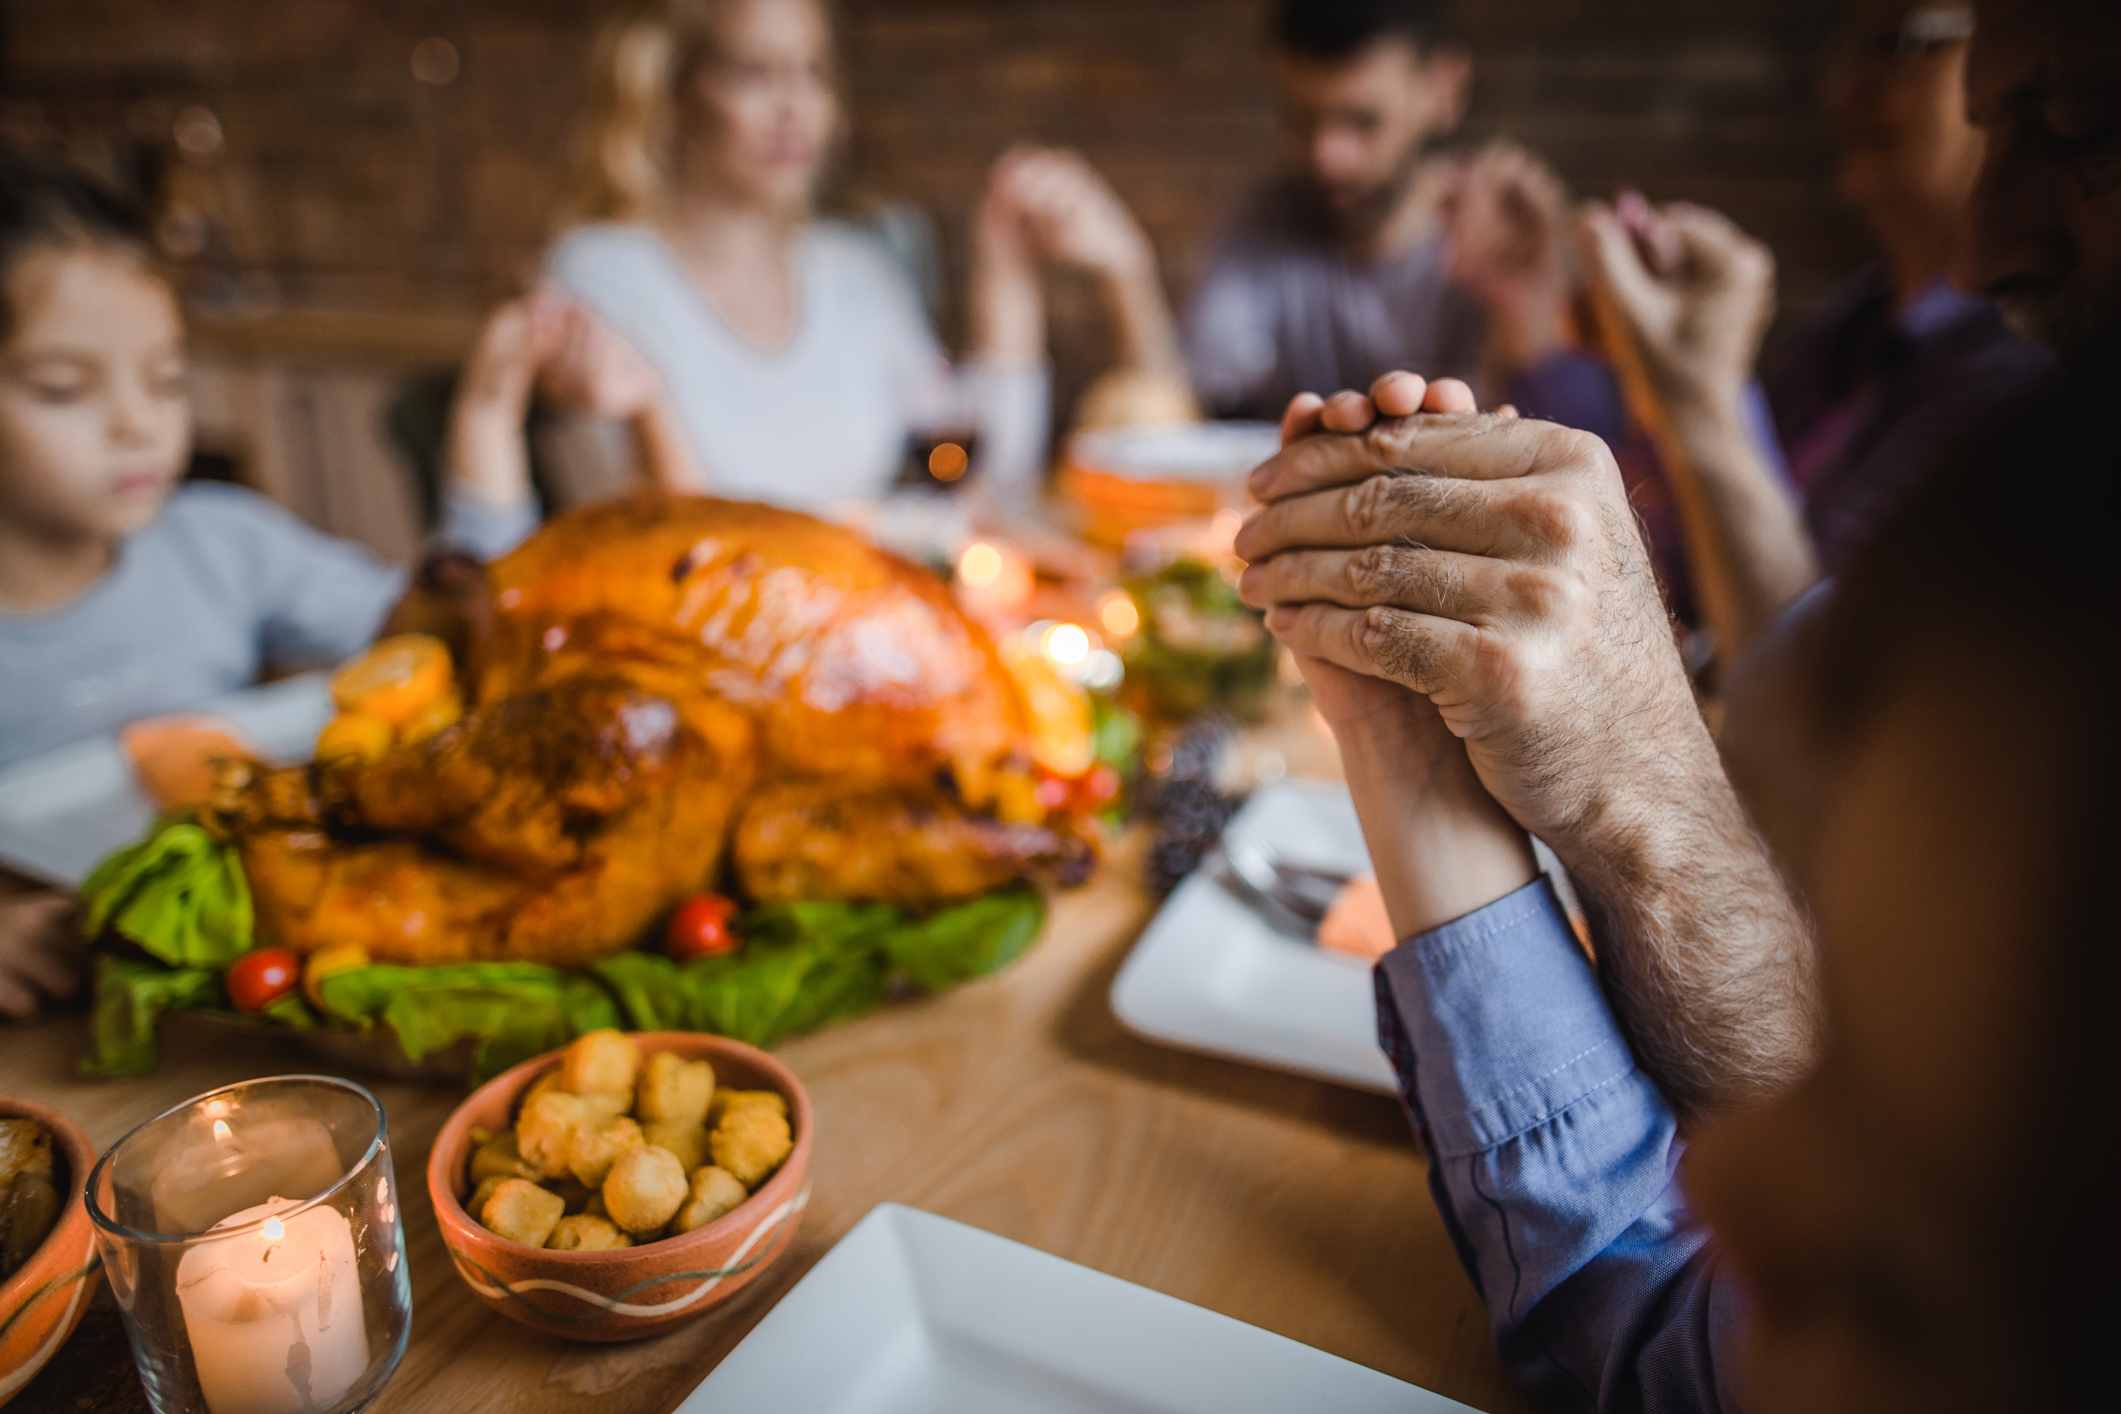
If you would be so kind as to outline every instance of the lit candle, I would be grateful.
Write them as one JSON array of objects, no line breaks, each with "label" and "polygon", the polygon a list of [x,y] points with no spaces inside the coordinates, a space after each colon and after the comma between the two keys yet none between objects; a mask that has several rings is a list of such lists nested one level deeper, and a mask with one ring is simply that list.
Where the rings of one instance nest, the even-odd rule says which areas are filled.
[{"label": "lit candle", "polygon": [[346,1216],[323,1204],[296,1213],[298,1202],[275,1198],[222,1219],[216,1230],[264,1222],[257,1230],[199,1245],[178,1263],[176,1288],[201,1390],[212,1414],[303,1414],[332,1406],[366,1373],[369,1357],[353,1235]]}]

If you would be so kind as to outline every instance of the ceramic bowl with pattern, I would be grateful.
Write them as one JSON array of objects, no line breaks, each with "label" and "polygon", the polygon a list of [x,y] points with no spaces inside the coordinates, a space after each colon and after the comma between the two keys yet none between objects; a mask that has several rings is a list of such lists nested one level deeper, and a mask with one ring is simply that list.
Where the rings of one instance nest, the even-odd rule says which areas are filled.
[{"label": "ceramic bowl with pattern", "polygon": [[699,1033],[652,1032],[633,1035],[644,1056],[666,1051],[712,1063],[718,1086],[777,1091],[789,1101],[793,1148],[785,1162],[737,1209],[694,1231],[614,1251],[556,1251],[513,1242],[485,1228],[463,1206],[473,1187],[468,1178],[473,1129],[497,1132],[511,1128],[521,1096],[539,1076],[561,1064],[562,1052],[553,1052],[516,1066],[475,1091],[446,1121],[429,1156],[428,1184],[439,1227],[460,1276],[492,1309],[542,1332],[577,1341],[624,1341],[656,1335],[697,1317],[733,1296],[790,1247],[808,1199],[813,1116],[807,1094],[792,1072],[769,1054],[741,1042]]},{"label": "ceramic bowl with pattern", "polygon": [[5,1405],[48,1363],[78,1325],[101,1277],[84,1198],[86,1180],[98,1157],[80,1127],[58,1111],[23,1100],[0,1096],[0,1117],[28,1118],[42,1124],[53,1136],[54,1153],[64,1171],[60,1176],[63,1196],[58,1218],[28,1261],[0,1286],[0,1405]]}]

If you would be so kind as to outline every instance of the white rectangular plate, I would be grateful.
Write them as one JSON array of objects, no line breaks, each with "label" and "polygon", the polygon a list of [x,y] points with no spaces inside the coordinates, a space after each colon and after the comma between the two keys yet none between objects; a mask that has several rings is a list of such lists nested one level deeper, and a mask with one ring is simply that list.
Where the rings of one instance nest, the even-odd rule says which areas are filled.
[{"label": "white rectangular plate", "polygon": [[[106,733],[47,751],[0,769],[0,864],[55,885],[74,888],[104,856],[142,836],[154,817],[153,807],[137,786],[133,771],[115,735]],[[316,735],[332,713],[327,674],[311,673],[204,702],[183,712],[216,716],[230,721],[276,761],[301,761],[311,756]]]},{"label": "white rectangular plate", "polygon": [[1322,1414],[1444,1414],[1468,1407],[1260,1329],[950,1220],[889,1203],[876,1207],[812,1269],[679,1407],[678,1414],[715,1414],[738,1409],[764,1414],[920,1414],[960,1410],[991,1414]]},{"label": "white rectangular plate", "polygon": [[[1374,995],[1370,970],[1359,961],[1286,936],[1269,926],[1207,873],[1198,869],[1181,882],[1136,944],[1114,982],[1109,1000],[1124,1025],[1152,1040],[1307,1074],[1374,1091],[1396,1093],[1395,1076],[1377,1044]],[[1225,830],[1225,840],[1251,840],[1292,861],[1352,873],[1369,869],[1369,860],[1352,801],[1343,785],[1285,780],[1257,790]]]}]

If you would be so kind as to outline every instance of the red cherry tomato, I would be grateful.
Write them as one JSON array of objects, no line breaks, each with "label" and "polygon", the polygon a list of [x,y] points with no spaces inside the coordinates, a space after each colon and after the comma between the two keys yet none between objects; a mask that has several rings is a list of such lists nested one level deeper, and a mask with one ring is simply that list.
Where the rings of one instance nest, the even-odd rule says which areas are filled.
[{"label": "red cherry tomato", "polygon": [[708,894],[693,897],[682,903],[670,920],[666,935],[666,950],[670,956],[682,960],[718,956],[736,951],[741,945],[741,937],[731,921],[736,910],[735,902],[723,896]]},{"label": "red cherry tomato", "polygon": [[245,954],[230,966],[224,980],[231,1001],[240,1010],[261,1011],[294,991],[300,981],[301,963],[296,954],[285,948],[264,948]]},{"label": "red cherry tomato", "polygon": [[1068,805],[1072,792],[1071,780],[1053,775],[1042,775],[1034,787],[1034,798],[1040,807],[1049,812],[1061,810]]},{"label": "red cherry tomato", "polygon": [[1099,764],[1083,776],[1078,784],[1079,793],[1092,809],[1101,808],[1111,803],[1120,793],[1123,782],[1118,772],[1109,765]]}]

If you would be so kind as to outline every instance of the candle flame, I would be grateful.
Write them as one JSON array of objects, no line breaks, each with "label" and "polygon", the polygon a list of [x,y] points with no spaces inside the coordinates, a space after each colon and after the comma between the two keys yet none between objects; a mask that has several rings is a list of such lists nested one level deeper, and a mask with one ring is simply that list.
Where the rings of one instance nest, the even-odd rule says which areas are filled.
[{"label": "candle flame", "polygon": [[225,1140],[229,1138],[231,1133],[230,1127],[225,1120],[217,1119],[213,1122],[212,1131],[216,1140]]},{"label": "candle flame", "polygon": [[264,1238],[270,1242],[277,1242],[284,1238],[285,1234],[284,1224],[277,1218],[267,1218],[262,1229]]}]

